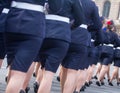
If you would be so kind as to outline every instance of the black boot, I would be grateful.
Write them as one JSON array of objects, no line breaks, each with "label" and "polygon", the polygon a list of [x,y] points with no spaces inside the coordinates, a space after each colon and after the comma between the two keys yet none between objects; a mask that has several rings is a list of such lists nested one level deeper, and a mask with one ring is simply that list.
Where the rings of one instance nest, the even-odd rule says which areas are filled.
[{"label": "black boot", "polygon": [[109,85],[112,86],[113,86],[112,82],[109,82]]},{"label": "black boot", "polygon": [[25,91],[21,89],[19,93],[25,93]]},{"label": "black boot", "polygon": [[5,77],[5,82],[9,81],[8,80],[8,76]]},{"label": "black boot", "polygon": [[98,80],[96,83],[97,86],[101,86],[100,82]]},{"label": "black boot", "polygon": [[27,87],[25,90],[26,93],[28,93],[28,92],[30,89],[30,87]]},{"label": "black boot", "polygon": [[36,77],[35,71],[33,74],[33,77]]},{"label": "black boot", "polygon": [[120,84],[120,82],[117,82],[117,86],[119,86]]},{"label": "black boot", "polygon": [[84,89],[86,89],[86,87],[87,86],[83,85]]},{"label": "black boot", "polygon": [[80,93],[78,91],[74,91],[73,93]]},{"label": "black boot", "polygon": [[34,88],[34,93],[37,93],[39,86],[39,85],[36,81],[33,86]]},{"label": "black boot", "polygon": [[98,79],[96,75],[93,77],[92,78],[92,79],[96,79],[97,80]]},{"label": "black boot", "polygon": [[89,81],[89,85],[90,85],[94,82],[91,81]]},{"label": "black boot", "polygon": [[60,81],[60,77],[58,76],[57,76],[57,81],[61,82]]},{"label": "black boot", "polygon": [[85,82],[85,86],[89,87],[91,85],[87,82]]},{"label": "black boot", "polygon": [[105,85],[105,84],[102,80],[101,85]]},{"label": "black boot", "polygon": [[85,91],[85,87],[83,85],[82,88],[81,87],[80,92],[83,91]]}]

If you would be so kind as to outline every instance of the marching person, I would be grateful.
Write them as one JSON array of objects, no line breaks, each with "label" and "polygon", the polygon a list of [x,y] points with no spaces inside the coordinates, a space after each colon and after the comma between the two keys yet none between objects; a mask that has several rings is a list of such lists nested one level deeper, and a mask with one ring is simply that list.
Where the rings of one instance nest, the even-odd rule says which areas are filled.
[{"label": "marching person", "polygon": [[120,60],[120,37],[119,39],[119,43],[118,41],[115,45],[114,56],[114,67],[111,78],[110,77],[109,84],[111,86],[113,86],[112,82],[114,78],[115,79],[117,80],[117,85],[119,85],[120,83],[118,75],[119,76]]},{"label": "marching person", "polygon": [[107,74],[109,70],[110,64],[112,64],[113,58],[114,57],[114,53],[113,48],[117,41],[118,43],[119,41],[119,39],[117,35],[114,31],[112,31],[113,26],[111,22],[110,21],[106,22],[108,23],[107,26],[108,30],[107,31],[103,31],[104,38],[103,41],[103,45],[101,50],[101,54],[102,66],[98,79],[99,80],[95,83],[99,86],[100,86],[103,84],[103,80],[106,73]]},{"label": "marching person", "polygon": [[[98,76],[102,67],[101,54],[102,43],[98,46],[99,56],[99,57],[96,71],[94,77],[93,75],[93,79],[98,79]],[[102,16],[101,15],[100,19],[102,23],[103,27],[102,25],[102,30],[100,31],[105,31],[105,29],[104,29],[106,26],[106,22],[104,17]],[[106,28],[106,30],[107,30],[107,29]]]},{"label": "marching person", "polygon": [[1,0],[3,1],[0,1],[0,68],[1,66],[6,53],[5,50],[5,37],[4,33],[5,35],[5,30],[6,26],[5,25],[7,17],[8,11],[9,13],[10,3],[11,3],[10,0],[9,1],[5,0]]},{"label": "marching person", "polygon": [[45,16],[43,12],[43,8],[45,1],[46,0],[36,0],[38,1],[32,0],[14,0],[13,2],[12,0],[11,8],[8,15],[6,25],[6,31],[5,36],[6,42],[6,50],[7,54],[8,64],[10,67],[10,78],[5,93],[19,93],[21,88],[22,88],[23,82],[26,76],[26,72],[27,72],[35,57],[36,57],[41,46],[41,44],[45,36]]},{"label": "marching person", "polygon": [[[96,58],[97,50],[95,47],[96,42],[97,41],[98,43],[98,38],[97,40],[99,32],[102,26],[102,24],[100,20],[99,14],[98,13],[98,9],[94,2],[91,0],[81,0],[81,1],[83,8],[86,20],[88,27],[89,34],[88,36],[90,37],[88,43],[90,44],[86,45],[87,47],[88,53],[86,58],[87,60],[87,62],[85,62],[85,66],[86,64],[88,69],[88,66],[93,64],[93,60],[95,64],[96,60],[98,59]],[[79,93],[80,90],[84,84],[81,84],[80,83],[79,85],[80,80],[82,80],[81,82],[84,80],[84,82],[82,83],[86,83],[85,82],[87,78],[85,79],[82,79],[86,77],[84,76],[83,74],[84,74],[86,73],[78,73],[81,74],[82,74],[82,75],[79,75],[82,77],[80,78],[78,78],[79,83],[78,81],[77,84],[76,89],[76,93]],[[89,71],[86,72],[87,74],[86,78],[88,76],[88,74],[92,74],[87,72]],[[92,34],[92,35],[91,37],[91,33],[94,33],[96,34]],[[80,70],[82,70],[81,67]],[[89,83],[89,82],[90,81],[86,82]],[[83,66],[82,63],[81,65]],[[96,35],[97,33],[97,37]],[[92,40],[91,38],[92,36]],[[96,39],[96,41],[94,40]]]},{"label": "marching person", "polygon": [[[48,15],[46,15],[46,37],[43,43],[40,53],[42,68],[44,69],[42,81],[41,82],[38,91],[38,93],[50,93],[50,91],[52,83],[53,77],[59,66],[60,62],[62,62],[62,61],[66,54],[68,50],[70,42],[71,42],[71,37],[70,22],[70,18],[74,15],[76,23],[75,27],[80,25],[82,20],[83,20],[81,16],[82,15],[81,13],[82,11],[77,12],[79,11],[77,10],[81,10],[81,7],[78,0],[72,0],[72,3],[71,0],[48,0],[48,4],[49,6],[48,11]],[[69,93],[66,91],[64,90],[64,93]]]}]

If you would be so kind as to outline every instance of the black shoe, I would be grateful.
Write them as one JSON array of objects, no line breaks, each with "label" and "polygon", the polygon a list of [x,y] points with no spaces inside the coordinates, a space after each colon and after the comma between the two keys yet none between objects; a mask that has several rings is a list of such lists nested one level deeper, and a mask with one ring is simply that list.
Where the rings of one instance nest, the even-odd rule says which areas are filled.
[{"label": "black shoe", "polygon": [[26,93],[28,93],[28,92],[30,89],[30,87],[27,87],[25,90]]},{"label": "black shoe", "polygon": [[113,86],[112,82],[109,82],[109,85],[112,86]]},{"label": "black shoe", "polygon": [[120,82],[117,82],[117,86],[119,86],[120,84]]},{"label": "black shoe", "polygon": [[25,93],[25,91],[24,90],[20,90],[20,92],[18,93]]},{"label": "black shoe", "polygon": [[98,80],[96,83],[97,86],[101,86],[100,82]]},{"label": "black shoe", "polygon": [[83,91],[85,91],[85,87],[83,85],[82,88],[81,87],[80,92]]},{"label": "black shoe", "polygon": [[8,80],[8,76],[5,77],[5,82],[9,81]]},{"label": "black shoe", "polygon": [[36,77],[35,71],[33,74],[33,77]]},{"label": "black shoe", "polygon": [[93,84],[93,82],[91,81],[89,81],[89,85]]},{"label": "black shoe", "polygon": [[87,86],[83,85],[84,89],[86,89],[86,87]]},{"label": "black shoe", "polygon": [[103,82],[101,82],[101,85],[105,85],[105,83]]},{"label": "black shoe", "polygon": [[98,79],[96,75],[92,78],[95,79],[97,80]]},{"label": "black shoe", "polygon": [[73,93],[80,93],[78,91],[74,91]]},{"label": "black shoe", "polygon": [[108,79],[108,82],[110,82],[110,79]]},{"label": "black shoe", "polygon": [[57,81],[61,82],[60,81],[60,77],[58,76],[57,76]]},{"label": "black shoe", "polygon": [[87,82],[85,82],[85,86],[89,87],[91,85]]},{"label": "black shoe", "polygon": [[34,93],[37,93],[39,86],[39,85],[36,81],[33,86],[34,90]]}]

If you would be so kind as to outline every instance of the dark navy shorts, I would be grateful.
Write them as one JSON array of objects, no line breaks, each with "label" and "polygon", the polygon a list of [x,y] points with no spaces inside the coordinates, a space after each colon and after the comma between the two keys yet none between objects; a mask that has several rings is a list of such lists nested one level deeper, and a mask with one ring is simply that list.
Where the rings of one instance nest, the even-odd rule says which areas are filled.
[{"label": "dark navy shorts", "polygon": [[[85,58],[85,64],[83,65],[83,68],[81,70],[88,69],[90,63],[89,63],[89,58],[87,54],[87,57]],[[88,53],[87,53],[88,54]]]},{"label": "dark navy shorts", "polygon": [[71,43],[68,51],[67,54],[62,63],[62,66],[69,69],[75,69],[73,70],[83,69],[83,65],[85,64],[84,61],[85,63],[85,59],[87,55],[87,47],[85,46],[84,45]]},{"label": "dark navy shorts", "polygon": [[40,50],[39,52],[36,57],[35,56],[34,62],[40,62],[41,61],[40,58]]},{"label": "dark navy shorts", "polygon": [[4,38],[4,33],[0,33],[0,59],[4,59],[6,53],[5,48],[5,38],[4,40],[5,36]]},{"label": "dark navy shorts", "polygon": [[30,9],[17,8],[11,7],[11,8],[8,14],[6,24],[6,47],[8,59],[8,65],[11,65],[11,69],[20,71],[24,72],[28,72],[27,71],[33,60],[34,60],[38,53],[42,43],[43,39],[45,36],[45,17],[44,13],[38,11],[28,10]]},{"label": "dark navy shorts", "polygon": [[120,67],[120,59],[116,59],[118,58],[114,59],[114,66]]},{"label": "dark navy shorts", "polygon": [[67,52],[69,47],[69,43],[65,41],[58,39],[51,38],[47,38],[45,39],[44,40],[42,46],[40,50],[40,61],[42,65],[42,68],[45,68],[45,70],[50,71],[54,73],[56,73],[57,70],[60,64],[65,56]]},{"label": "dark navy shorts", "polygon": [[101,63],[102,63],[101,56],[102,52],[101,54],[102,46],[97,46],[99,54],[98,62]]},{"label": "dark navy shorts", "polygon": [[101,57],[102,65],[107,65],[112,64],[113,60],[113,55],[110,55],[106,57],[102,56]]},{"label": "dark navy shorts", "polygon": [[94,65],[92,64],[96,65],[98,61],[99,55],[98,48],[96,47],[89,47],[88,49],[88,53],[89,65]]},{"label": "dark navy shorts", "polygon": [[7,15],[8,14],[3,13],[0,15],[0,32],[3,32],[1,33],[5,32],[6,23]]},{"label": "dark navy shorts", "polygon": [[12,66],[11,67],[11,70],[15,70],[23,72],[27,72],[31,64],[36,56],[37,55],[42,43],[43,39],[44,38],[40,38],[39,36],[27,34],[13,33],[6,33],[6,45],[7,57],[8,65]]},{"label": "dark navy shorts", "polygon": [[5,27],[7,15],[8,14],[2,13],[0,15],[0,59],[4,59],[6,53],[5,50],[5,37],[4,32],[5,34],[5,29],[6,25]]}]

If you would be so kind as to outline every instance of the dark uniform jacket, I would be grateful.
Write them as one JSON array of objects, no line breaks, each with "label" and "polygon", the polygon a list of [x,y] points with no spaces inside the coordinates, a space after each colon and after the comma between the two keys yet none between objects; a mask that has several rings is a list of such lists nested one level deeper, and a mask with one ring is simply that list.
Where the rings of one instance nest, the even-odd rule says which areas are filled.
[{"label": "dark uniform jacket", "polygon": [[0,15],[4,7],[5,8],[10,8],[10,5],[12,0],[0,0]]},{"label": "dark uniform jacket", "polygon": [[[38,11],[34,10],[26,9],[27,7],[26,5],[26,8],[17,8],[13,6],[13,8],[12,6],[8,14],[7,20],[6,24],[7,22],[7,31],[5,32],[9,32],[18,33],[27,34],[36,35],[41,37],[45,37],[45,16],[43,12],[42,11]],[[44,6],[45,0],[13,0],[16,2],[26,3],[40,6]],[[44,29],[41,29],[42,28]]]},{"label": "dark uniform jacket", "polygon": [[[100,42],[101,37],[98,35],[100,35],[100,31],[102,27],[102,23],[101,23],[99,15],[97,6],[95,4],[92,0],[81,0],[82,6],[83,7],[86,20],[88,26],[88,30],[93,33],[91,33],[92,35],[92,39],[96,39],[94,38],[98,39],[96,40]],[[97,36],[98,37],[95,36],[96,34]],[[96,32],[93,32],[94,31]]]},{"label": "dark uniform jacket", "polygon": [[[75,25],[77,28],[80,24],[84,23],[84,19],[82,7],[80,5],[79,0],[48,0],[49,8],[48,14],[49,12],[49,14],[58,15],[64,17],[66,17],[70,19],[73,17],[74,17],[75,21]],[[66,41],[71,42],[71,30],[67,28],[70,28],[70,24],[69,24],[62,22],[52,21],[54,22],[50,21],[50,22],[47,21],[48,24],[52,24],[51,25],[47,25],[46,29],[47,27],[46,37],[49,38],[54,38],[61,39]],[[59,23],[59,27],[57,27],[58,25]],[[55,25],[56,23],[56,27]],[[54,31],[53,29],[54,27]]]},{"label": "dark uniform jacket", "polygon": [[103,35],[104,33],[103,37],[104,39],[103,40],[103,44],[113,44],[115,46],[120,45],[119,39],[117,34],[115,32],[111,31],[107,32],[103,31]]},{"label": "dark uniform jacket", "polygon": [[7,12],[3,12],[2,13],[3,9],[7,8],[5,9],[9,9],[11,4],[11,1],[13,0],[0,0],[0,32],[3,32],[1,33],[5,32],[6,22],[8,11]]}]

